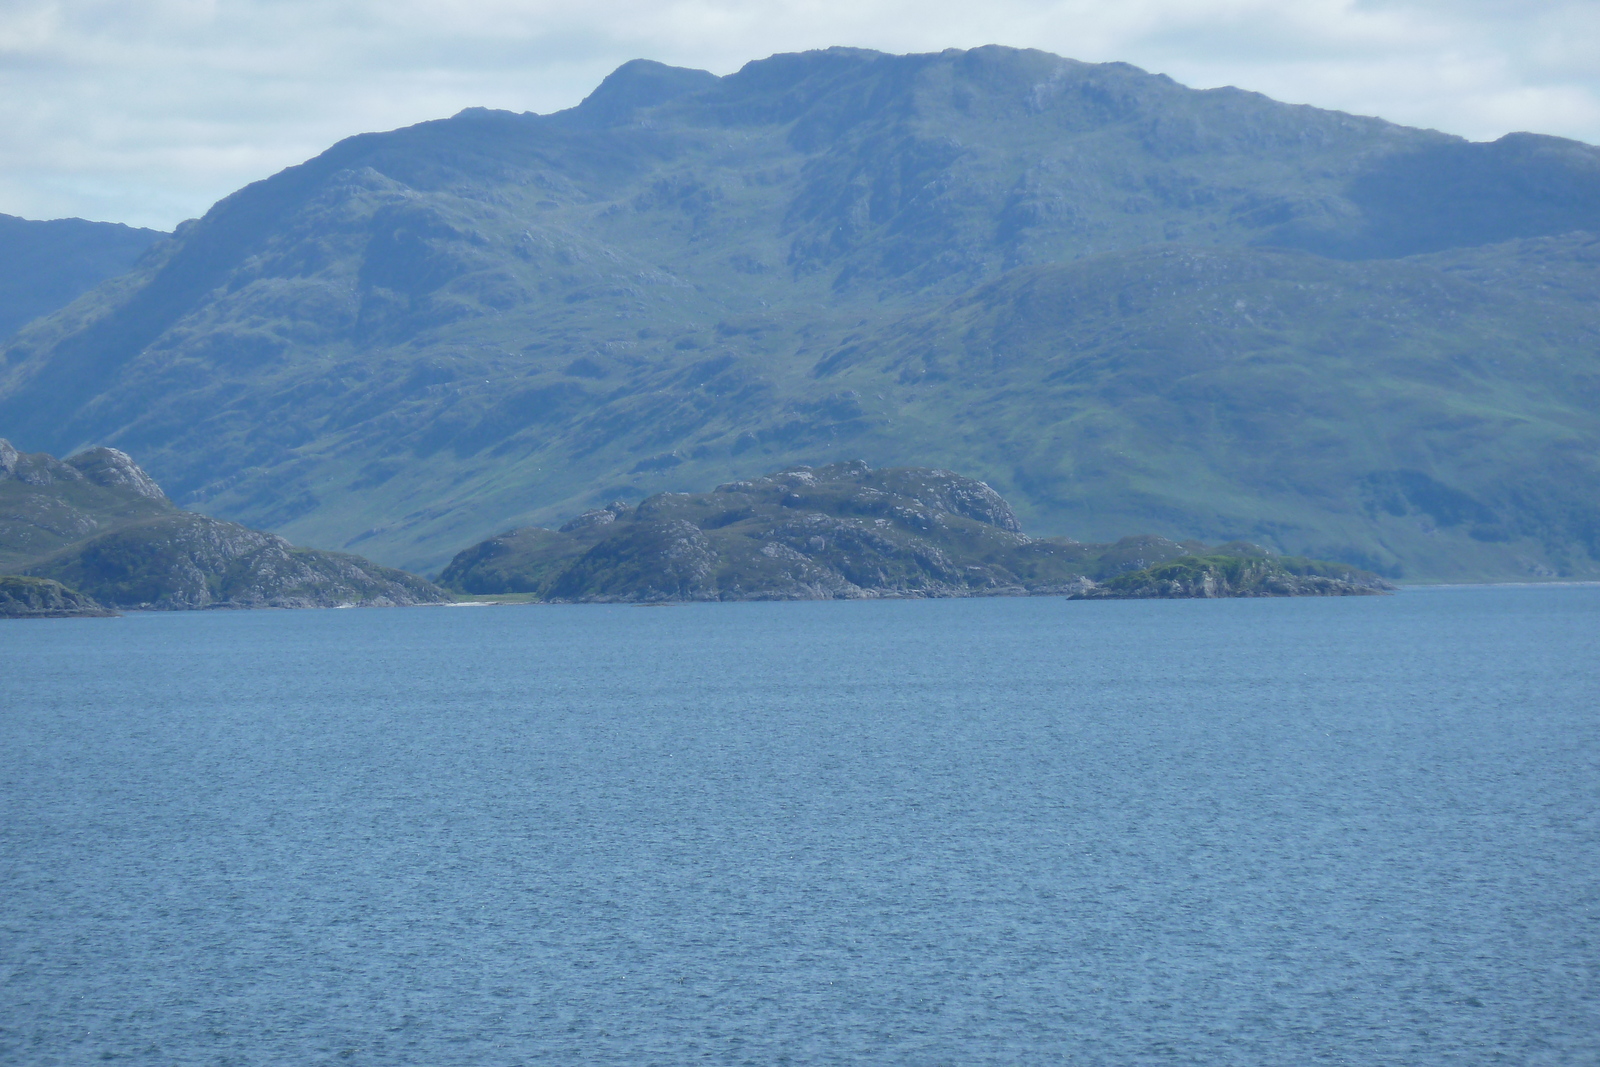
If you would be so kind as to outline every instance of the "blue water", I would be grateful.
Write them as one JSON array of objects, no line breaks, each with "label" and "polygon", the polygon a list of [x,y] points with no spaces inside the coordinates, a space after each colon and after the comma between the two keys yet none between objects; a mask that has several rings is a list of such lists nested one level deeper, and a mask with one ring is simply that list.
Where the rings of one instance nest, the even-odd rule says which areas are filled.
[{"label": "blue water", "polygon": [[1600,587],[1414,590],[1389,598],[1205,602],[953,601],[161,614],[0,625],[0,1064],[274,1064],[1590,1064],[1600,1062]]}]

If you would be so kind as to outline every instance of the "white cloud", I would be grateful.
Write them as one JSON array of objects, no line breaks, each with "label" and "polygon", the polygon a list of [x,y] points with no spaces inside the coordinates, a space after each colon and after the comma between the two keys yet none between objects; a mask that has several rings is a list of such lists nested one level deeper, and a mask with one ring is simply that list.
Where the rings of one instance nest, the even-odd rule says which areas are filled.
[{"label": "white cloud", "polygon": [[995,43],[1036,47],[1091,61],[1124,60],[1199,87],[1234,84],[1289,101],[1369,114],[1485,140],[1521,128],[1600,142],[1600,5],[1590,0],[1102,0],[920,0],[665,1],[477,0],[8,0],[0,9],[0,122],[10,134],[0,145],[0,211],[34,217],[73,215],[168,227],[243,184],[315,154],[342,136],[447,115],[470,105],[548,112],[578,102],[610,68],[638,55],[725,73],[772,52],[845,44],[902,52]]}]

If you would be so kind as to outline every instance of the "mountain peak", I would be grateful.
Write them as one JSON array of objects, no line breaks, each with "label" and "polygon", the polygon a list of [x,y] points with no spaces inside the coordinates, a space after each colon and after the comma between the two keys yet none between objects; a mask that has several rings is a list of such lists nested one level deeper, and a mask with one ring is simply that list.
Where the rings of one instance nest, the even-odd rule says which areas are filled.
[{"label": "mountain peak", "polygon": [[594,128],[603,128],[626,123],[638,109],[660,105],[690,94],[713,88],[721,79],[705,70],[676,67],[645,59],[635,59],[621,65],[601,82],[599,86],[576,107],[561,114],[574,124]]}]

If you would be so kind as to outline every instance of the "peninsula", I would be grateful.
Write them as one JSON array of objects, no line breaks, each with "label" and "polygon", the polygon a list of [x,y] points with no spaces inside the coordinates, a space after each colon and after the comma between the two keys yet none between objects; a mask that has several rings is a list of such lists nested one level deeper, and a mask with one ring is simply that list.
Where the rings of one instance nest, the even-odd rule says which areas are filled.
[{"label": "peninsula", "polygon": [[176,508],[153,479],[125,454],[112,448],[92,448],[62,460],[43,453],[22,453],[0,438],[0,618],[108,614],[110,608],[171,610],[203,608],[376,606],[447,602],[450,595],[419,577],[351,555],[296,547],[279,536]]}]

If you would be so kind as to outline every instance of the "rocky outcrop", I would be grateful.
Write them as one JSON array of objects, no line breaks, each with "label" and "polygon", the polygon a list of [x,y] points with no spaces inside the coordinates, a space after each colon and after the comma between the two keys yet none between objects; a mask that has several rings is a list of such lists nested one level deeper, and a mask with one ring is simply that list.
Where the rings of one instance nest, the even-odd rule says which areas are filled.
[{"label": "rocky outcrop", "polygon": [[28,573],[63,581],[117,607],[147,610],[175,610],[209,608],[399,606],[448,601],[449,595],[421,578],[350,555],[297,548],[277,536],[208,517],[177,511],[172,515],[97,536],[33,565]]},{"label": "rocky outcrop", "polygon": [[550,586],[547,597],[554,600],[699,600],[720,599],[719,566],[723,559],[709,536],[693,523],[680,518],[648,518],[628,523],[571,563]]},{"label": "rocky outcrop", "polygon": [[166,504],[167,498],[157,483],[125,453],[108,447],[93,448],[61,460],[44,453],[20,453],[8,440],[0,439],[0,480],[11,480],[25,485],[45,486],[83,482]]},{"label": "rocky outcrop", "polygon": [[79,472],[90,482],[110,489],[122,489],[144,498],[165,502],[167,498],[158,484],[125,453],[109,447],[99,447],[75,454],[65,461],[66,465]]},{"label": "rocky outcrop", "polygon": [[[1064,588],[1073,581],[1061,564],[1081,554],[1073,543],[1034,542],[1025,536],[1007,503],[987,485],[944,470],[909,468],[874,470],[861,461],[816,468],[794,467],[759,479],[723,484],[708,494],[661,493],[632,508],[619,503],[584,513],[555,531],[529,528],[509,532],[461,552],[440,577],[443,584],[470,593],[533,592],[548,600],[582,602],[964,596]],[[1043,560],[1049,575],[1035,574]]]},{"label": "rocky outcrop", "polygon": [[0,439],[0,573],[20,573],[36,561],[87,538],[176,511],[153,480],[123,453],[110,449],[95,449],[61,460],[44,453],[21,453],[6,441]]},{"label": "rocky outcrop", "polygon": [[38,618],[109,617],[118,614],[89,597],[49,579],[15,575],[0,575],[0,619]]},{"label": "rocky outcrop", "polygon": [[52,580],[106,604],[129,609],[378,606],[436,603],[452,599],[449,594],[421,578],[350,555],[297,548],[278,536],[175,508],[157,483],[126,454],[112,448],[95,448],[62,460],[43,454],[24,454],[0,439],[0,566],[40,579]]},{"label": "rocky outcrop", "polygon": [[459,553],[439,579],[449,587],[471,594],[531,593],[550,601],[604,602],[1026,595],[1098,596],[1219,595],[1300,595],[1345,577],[1308,574],[1295,582],[1282,580],[1287,568],[1254,546],[1232,545],[1222,548],[1274,578],[1224,582],[1202,577],[1194,587],[1211,593],[1158,592],[1148,583],[1131,592],[1109,591],[1118,577],[1193,554],[1206,546],[1147,536],[1098,545],[1026,537],[1007,503],[987,485],[944,470],[913,468],[875,470],[860,461],[818,468],[794,467],[758,479],[729,483],[703,494],[669,493],[650,497],[633,509],[619,503],[585,513],[555,531],[529,527],[508,532]]}]

